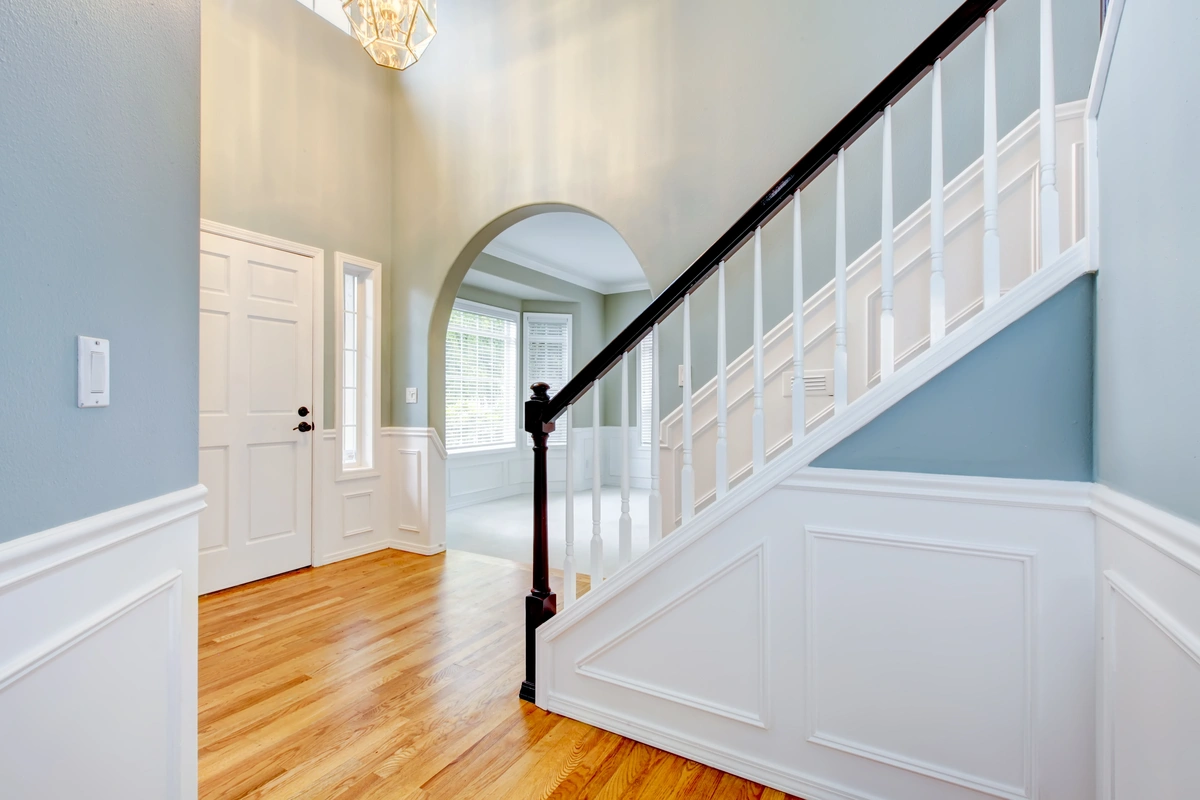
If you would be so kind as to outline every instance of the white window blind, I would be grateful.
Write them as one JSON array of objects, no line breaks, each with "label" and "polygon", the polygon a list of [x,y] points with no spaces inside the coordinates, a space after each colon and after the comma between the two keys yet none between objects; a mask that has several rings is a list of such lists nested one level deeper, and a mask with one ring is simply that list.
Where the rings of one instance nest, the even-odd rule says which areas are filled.
[{"label": "white window blind", "polygon": [[639,415],[640,433],[640,439],[642,446],[651,446],[652,423],[653,357],[653,330],[646,335],[639,347],[639,389],[640,411]]},{"label": "white window blind", "polygon": [[451,452],[516,444],[516,371],[517,317],[515,313],[459,300],[452,311],[446,341],[446,446]]},{"label": "white window blind", "polygon": [[375,372],[374,333],[374,283],[371,270],[344,263],[343,268],[342,325],[341,426],[342,468],[369,468],[373,466],[374,381]]},{"label": "white window blind", "polygon": [[[571,377],[571,330],[572,316],[568,314],[540,313],[525,313],[524,321],[525,383],[529,385],[540,381],[548,384],[551,397],[557,393]],[[548,438],[551,444],[565,443],[565,430],[559,428]]]}]

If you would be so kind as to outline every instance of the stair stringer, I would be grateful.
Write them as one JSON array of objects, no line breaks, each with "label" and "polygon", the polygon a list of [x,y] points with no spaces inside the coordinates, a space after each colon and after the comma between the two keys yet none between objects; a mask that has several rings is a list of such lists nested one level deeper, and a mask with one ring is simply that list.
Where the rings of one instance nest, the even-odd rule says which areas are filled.
[{"label": "stair stringer", "polygon": [[[1022,780],[1016,767],[1000,777],[940,767],[937,760],[893,756],[880,748],[838,747],[836,737],[817,736],[813,730],[790,730],[793,720],[772,720],[772,704],[746,705],[746,689],[728,689],[719,681],[693,682],[683,701],[670,691],[669,681],[648,679],[641,674],[607,675],[591,689],[614,702],[577,703],[573,698],[556,694],[555,669],[589,678],[587,664],[555,663],[557,650],[570,659],[602,649],[624,634],[593,634],[584,621],[610,606],[630,615],[619,627],[642,630],[670,609],[637,604],[653,587],[655,574],[692,577],[707,575],[728,547],[729,521],[737,527],[738,553],[762,547],[789,513],[783,496],[799,472],[824,453],[1090,270],[1086,239],[945,338],[937,347],[925,352],[794,447],[788,449],[645,554],[539,628],[537,638],[537,705],[816,800],[861,800],[874,797],[953,798],[977,796],[963,791],[1013,799],[1038,796],[1029,776]],[[727,748],[754,753],[767,735],[792,739],[833,766],[797,771],[793,764],[776,766],[761,760],[749,767],[743,758],[723,755]],[[760,599],[747,571],[739,584],[716,589],[731,605],[730,615],[749,624]],[[689,737],[689,713],[720,717],[726,741],[706,740],[703,730]],[[632,691],[654,708],[653,723],[613,712]],[[1090,545],[1079,544],[1077,516],[1052,521],[1056,530],[1071,530],[1075,559],[1086,565]],[[1071,643],[1071,654],[1057,659],[1075,667],[1091,658],[1090,639]],[[1045,748],[1064,747],[1088,737],[1069,734],[1058,744],[1039,744],[1037,763],[1047,763]],[[863,771],[865,783],[852,789],[837,784],[848,768]],[[763,675],[762,685],[806,680],[798,664],[795,676]],[[802,564],[794,552],[781,551],[777,538],[771,545],[772,556]],[[693,596],[716,584],[688,579],[685,594]],[[983,556],[1020,561],[1026,556],[983,548]],[[761,660],[780,644],[765,634],[761,638]],[[1082,754],[1056,753],[1056,763],[1081,763]],[[718,636],[732,623],[715,619],[711,633]],[[637,673],[637,662],[625,658],[618,668]],[[1045,531],[1044,518],[1028,521],[1028,529]],[[1032,774],[1033,744],[1029,741],[1026,773]],[[1038,499],[1039,514],[1055,505]],[[1025,522],[1009,523],[1009,530],[1020,530]],[[720,528],[726,534],[711,539],[707,536]],[[972,529],[953,539],[976,535]],[[804,583],[804,575],[794,575],[796,584]],[[737,713],[713,714],[732,707]],[[1078,630],[1091,631],[1085,620]],[[1089,612],[1075,608],[1076,617]],[[695,620],[686,620],[695,631]]]}]

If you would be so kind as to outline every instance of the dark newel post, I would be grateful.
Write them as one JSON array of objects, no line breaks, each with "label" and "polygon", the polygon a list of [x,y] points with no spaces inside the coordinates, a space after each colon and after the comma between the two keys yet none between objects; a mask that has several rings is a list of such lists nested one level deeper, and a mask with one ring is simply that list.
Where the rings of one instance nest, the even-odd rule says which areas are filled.
[{"label": "dark newel post", "polygon": [[554,423],[544,422],[544,412],[549,402],[549,385],[539,382],[531,386],[533,394],[525,404],[525,430],[532,436],[534,457],[533,520],[533,567],[531,592],[526,599],[526,678],[521,687],[520,698],[530,702],[535,702],[536,660],[536,628],[556,614],[556,596],[551,590],[549,581],[547,504],[548,500],[547,475],[547,437],[554,429]]}]

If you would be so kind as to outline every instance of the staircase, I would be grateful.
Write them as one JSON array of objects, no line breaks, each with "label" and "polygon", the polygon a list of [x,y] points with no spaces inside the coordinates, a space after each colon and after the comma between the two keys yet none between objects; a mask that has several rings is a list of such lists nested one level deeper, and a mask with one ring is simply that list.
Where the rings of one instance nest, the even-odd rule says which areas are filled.
[{"label": "staircase", "polygon": [[[534,451],[534,571],[527,603],[527,676],[520,696],[541,706],[794,794],[813,799],[1093,798],[1091,703],[1091,593],[1063,591],[1092,580],[1087,486],[1057,481],[1007,481],[817,469],[815,460],[1022,320],[1053,312],[1048,301],[1094,269],[1083,230],[1085,186],[1078,168],[1072,182],[1060,181],[1058,164],[1082,164],[1085,130],[1082,105],[1055,106],[1051,1],[1040,0],[1040,110],[1001,140],[996,124],[996,0],[967,0],[553,398],[537,383],[524,412]],[[573,482],[568,473],[563,609],[549,586],[546,438],[564,423],[570,464],[572,405],[599,402],[599,380],[615,368],[627,388],[630,353],[652,334],[653,359],[650,550],[633,560],[629,506],[629,404],[623,404],[623,494],[617,574],[604,576],[598,497],[592,519],[591,592],[575,598]],[[983,158],[949,183],[943,178],[942,59],[982,25]],[[931,200],[898,226],[893,219],[892,105],[926,75],[932,84]],[[851,264],[847,261],[846,149],[875,123],[883,126],[880,242]],[[805,301],[801,193],[827,169],[835,171],[834,280]],[[726,272],[742,250],[753,271],[753,347],[729,365],[726,356]],[[683,317],[683,406],[659,420],[661,326],[673,312]],[[791,286],[764,286],[763,230],[783,223],[791,232]],[[692,337],[693,294],[715,282],[717,336],[704,344]],[[763,330],[763,293],[783,290],[792,296],[792,314],[769,333]],[[716,378],[693,392],[693,347],[716,350]],[[793,320],[802,320],[803,337],[792,336]],[[804,375],[804,390],[793,390],[793,375]]]}]

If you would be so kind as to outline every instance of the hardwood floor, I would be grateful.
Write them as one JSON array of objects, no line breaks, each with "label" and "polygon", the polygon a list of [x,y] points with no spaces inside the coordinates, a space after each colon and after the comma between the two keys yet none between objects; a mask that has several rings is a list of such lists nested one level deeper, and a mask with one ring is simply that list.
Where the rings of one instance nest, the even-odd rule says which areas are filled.
[{"label": "hardwood floor", "polygon": [[784,798],[784,794],[569,719],[546,713],[516,698],[523,668],[523,597],[531,580],[527,566],[457,551],[430,558],[387,550],[329,566],[303,570],[208,596],[200,599],[200,797],[204,800],[231,798],[301,798],[419,800],[456,798]]}]

